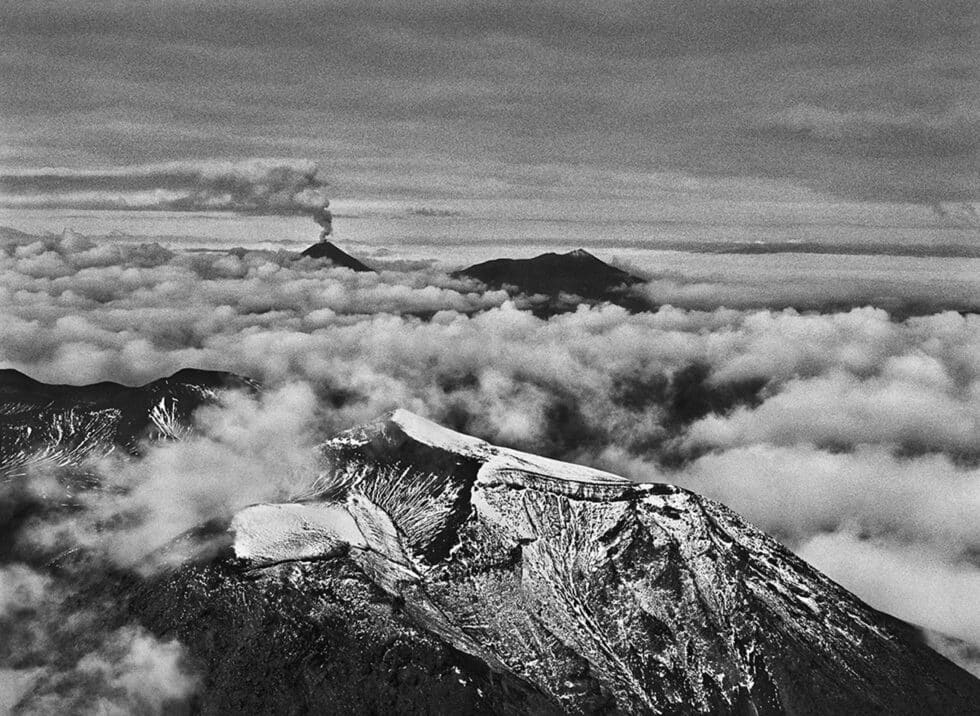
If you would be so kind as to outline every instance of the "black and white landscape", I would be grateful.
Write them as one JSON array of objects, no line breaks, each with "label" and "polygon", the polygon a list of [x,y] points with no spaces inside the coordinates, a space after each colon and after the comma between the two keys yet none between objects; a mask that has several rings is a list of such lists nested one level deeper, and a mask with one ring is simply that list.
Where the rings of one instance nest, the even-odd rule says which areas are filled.
[{"label": "black and white landscape", "polygon": [[0,203],[0,714],[971,714],[980,712],[980,242],[973,4],[964,2],[470,3],[25,2],[2,8]]}]

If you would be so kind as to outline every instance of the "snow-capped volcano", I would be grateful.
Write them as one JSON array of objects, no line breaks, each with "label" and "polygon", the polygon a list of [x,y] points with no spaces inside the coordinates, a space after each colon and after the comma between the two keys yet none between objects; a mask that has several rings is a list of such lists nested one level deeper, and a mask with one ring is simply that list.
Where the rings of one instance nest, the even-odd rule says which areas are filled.
[{"label": "snow-capped volcano", "polygon": [[666,485],[638,485],[607,473],[501,448],[446,429],[403,410],[376,423],[338,436],[323,446],[336,471],[302,504],[254,506],[236,515],[234,551],[250,568],[321,559],[350,561],[404,610],[413,624],[498,673],[517,680],[558,712],[703,713],[965,713],[980,700],[980,682],[909,638],[907,626],[874,610],[722,506],[690,492]]},{"label": "snow-capped volcano", "polygon": [[[206,532],[222,531],[227,548],[149,577],[101,575],[91,590],[110,590],[113,608],[161,637],[176,637],[187,647],[202,678],[198,707],[204,713],[342,713],[973,714],[980,699],[980,681],[923,645],[913,628],[868,606],[723,506],[686,490],[663,484],[641,485],[601,471],[499,447],[400,410],[341,434],[320,445],[321,469],[302,496],[290,502],[251,505]],[[153,412],[178,400],[164,424],[175,426],[189,419],[191,405],[214,400],[222,387],[255,387],[222,374],[182,373],[140,388],[46,386],[13,373],[0,376],[0,435],[4,461],[27,465],[32,454],[53,455],[65,466],[91,452],[130,444],[131,436],[181,438],[181,430],[162,430]],[[104,427],[83,444],[89,419]],[[41,429],[68,419],[71,430]],[[4,466],[8,482],[18,473]]]}]

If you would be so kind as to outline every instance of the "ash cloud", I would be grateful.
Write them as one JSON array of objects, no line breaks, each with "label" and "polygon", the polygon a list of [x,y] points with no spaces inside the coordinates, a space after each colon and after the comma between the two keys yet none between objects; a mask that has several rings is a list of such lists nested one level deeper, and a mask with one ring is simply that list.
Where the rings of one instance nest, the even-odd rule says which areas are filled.
[{"label": "ash cloud", "polygon": [[[251,486],[272,470],[264,443],[285,445],[287,474],[306,475],[309,446],[326,433],[371,419],[400,406],[497,443],[612,470],[638,480],[672,482],[722,501],[806,556],[878,608],[973,644],[977,623],[963,599],[979,573],[980,535],[974,521],[980,510],[980,409],[980,316],[941,310],[900,320],[870,305],[817,313],[762,306],[682,308],[666,304],[655,312],[633,314],[610,304],[541,319],[501,292],[484,292],[429,268],[362,274],[332,268],[282,252],[176,253],[155,245],[95,244],[82,236],[12,237],[0,253],[0,362],[46,382],[83,384],[107,379],[138,385],[188,366],[231,371],[263,381],[269,393],[257,403],[241,397],[199,417],[200,438],[150,451],[143,463],[104,465],[102,470],[133,486],[129,506],[142,516],[131,533],[140,553],[199,520],[233,511],[240,502],[225,495],[239,472]],[[160,487],[170,479],[188,487],[189,505],[167,503]],[[835,287],[816,278],[795,287],[801,300]],[[195,492],[194,475],[214,472],[217,494]],[[921,589],[893,589],[887,575],[910,573]],[[81,523],[64,538],[91,547],[89,524]],[[258,502],[268,493],[248,487],[240,498]],[[106,554],[115,563],[133,565],[134,554]],[[926,591],[933,578],[950,589]],[[42,545],[52,532],[29,533]],[[97,494],[87,509],[102,515]],[[272,486],[285,495],[292,481]]]},{"label": "ash cloud", "polygon": [[0,206],[19,208],[141,209],[183,211],[230,211],[260,214],[303,214],[321,206],[326,198],[327,185],[314,162],[271,159],[255,159],[241,162],[177,162],[103,169],[60,169],[0,170]]}]

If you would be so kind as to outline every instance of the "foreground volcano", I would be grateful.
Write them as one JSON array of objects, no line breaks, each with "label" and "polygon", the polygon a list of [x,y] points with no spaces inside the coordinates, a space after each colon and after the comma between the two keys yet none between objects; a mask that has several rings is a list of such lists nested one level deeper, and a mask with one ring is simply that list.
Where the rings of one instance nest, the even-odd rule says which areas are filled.
[{"label": "foreground volcano", "polygon": [[321,445],[324,470],[299,502],[250,506],[207,533],[220,535],[225,549],[151,578],[113,577],[111,591],[121,611],[162,638],[177,637],[190,651],[202,682],[195,709],[203,713],[621,713],[868,714],[973,713],[980,700],[980,682],[916,640],[912,628],[869,607],[725,508],[693,493],[666,485],[638,485],[610,474],[490,445],[401,410],[338,436]]},{"label": "foreground volcano", "polygon": [[609,474],[496,447],[443,428],[402,410],[377,423],[339,436],[323,448],[340,469],[313,500],[300,504],[255,506],[238,514],[232,525],[235,555],[250,569],[276,581],[296,573],[288,564],[318,564],[326,572],[351,563],[396,604],[415,627],[449,646],[521,694],[513,709],[589,713],[966,713],[980,701],[980,682],[913,640],[908,626],[872,609],[719,504],[667,485],[637,485]]}]

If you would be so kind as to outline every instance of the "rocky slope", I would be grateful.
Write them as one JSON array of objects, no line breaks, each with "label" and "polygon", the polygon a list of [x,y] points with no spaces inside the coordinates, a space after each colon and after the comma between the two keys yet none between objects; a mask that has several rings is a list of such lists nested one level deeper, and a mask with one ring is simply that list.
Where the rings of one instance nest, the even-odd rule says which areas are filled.
[{"label": "rocky slope", "polygon": [[216,400],[220,391],[231,388],[253,391],[258,387],[254,381],[223,372],[186,369],[142,386],[134,387],[108,382],[81,386],[44,384],[12,369],[1,369],[0,374],[0,475],[23,470],[32,464],[42,463],[54,466],[71,466],[87,458],[119,449],[136,454],[141,439],[178,438],[189,429],[191,414],[202,405]]},{"label": "rocky slope", "polygon": [[[89,575],[79,586],[81,600],[111,593],[120,610],[111,618],[137,621],[161,637],[178,636],[192,654],[203,686],[193,710],[203,713],[332,713],[967,714],[980,705],[980,682],[919,642],[909,626],[872,609],[719,504],[669,485],[637,485],[613,475],[495,446],[446,429],[403,410],[337,436],[321,446],[323,470],[298,502],[252,505],[210,531],[225,532],[226,549],[154,577]],[[15,404],[23,413],[23,392],[11,391]],[[112,409],[96,399],[92,409]]]}]

